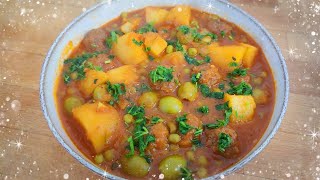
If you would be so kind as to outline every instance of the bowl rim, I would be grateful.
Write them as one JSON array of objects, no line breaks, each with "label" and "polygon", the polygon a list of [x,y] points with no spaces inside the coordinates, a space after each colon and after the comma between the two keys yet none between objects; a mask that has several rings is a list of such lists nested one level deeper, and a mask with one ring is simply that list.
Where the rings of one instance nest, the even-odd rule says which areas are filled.
[{"label": "bowl rim", "polygon": [[[284,117],[287,107],[289,95],[289,78],[286,63],[284,58],[279,47],[271,35],[262,24],[246,12],[235,5],[225,0],[214,0],[220,2],[249,18],[265,35],[271,43],[277,53],[283,71],[284,83],[284,98],[282,102],[282,107],[281,112],[276,119],[277,119],[276,123],[271,131],[267,136],[265,141],[258,147],[254,150],[252,150],[245,156],[232,166],[219,173],[204,179],[218,179],[230,174],[241,168],[259,154],[269,143],[279,128]],[[54,136],[66,151],[70,154],[76,159],[83,165],[88,168],[95,173],[105,178],[114,179],[124,179],[99,168],[79,155],[67,145],[63,139],[52,124],[51,119],[48,114],[46,103],[45,101],[44,82],[46,75],[47,66],[52,54],[56,47],[58,43],[69,29],[75,24],[87,15],[96,9],[108,3],[110,4],[116,0],[108,0],[94,5],[71,21],[59,34],[52,44],[43,62],[40,77],[40,85],[39,89],[40,91],[39,95],[40,99],[41,109],[50,129]]]}]

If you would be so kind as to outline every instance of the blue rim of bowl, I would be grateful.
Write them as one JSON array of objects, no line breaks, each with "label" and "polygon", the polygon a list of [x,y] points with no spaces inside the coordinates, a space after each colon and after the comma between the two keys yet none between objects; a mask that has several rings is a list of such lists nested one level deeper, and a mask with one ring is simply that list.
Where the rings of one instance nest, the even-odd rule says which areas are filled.
[{"label": "blue rim of bowl", "polygon": [[[247,13],[239,8],[235,5],[228,2],[224,0],[215,0],[226,5],[232,8],[232,9],[241,13],[247,17],[259,27],[266,36],[271,42],[279,57],[283,72],[284,82],[284,91],[285,89],[284,99],[282,105],[282,109],[277,121],[272,131],[268,135],[265,141],[256,149],[248,154],[232,167],[227,169],[220,173],[207,178],[205,179],[218,179],[222,177],[230,174],[234,172],[242,167],[250,161],[262,151],[268,144],[275,134],[279,128],[286,111],[288,102],[289,92],[289,80],[286,63],[280,49],[271,35],[257,20]],[[114,179],[123,179],[123,178],[113,175],[93,165],[88,161],[79,155],[68,146],[54,127],[48,114],[44,96],[44,80],[46,76],[46,71],[48,63],[53,51],[56,47],[58,43],[67,31],[77,22],[83,18],[88,14],[97,8],[109,2],[102,2],[95,5],[90,8],[85,12],[79,16],[74,19],[58,36],[53,43],[48,52],[42,67],[40,79],[40,100],[42,111],[44,115],[50,129],[55,137],[58,141],[65,149],[69,153],[83,165],[88,168],[92,171],[105,178]],[[214,0],[208,0],[213,2]]]}]

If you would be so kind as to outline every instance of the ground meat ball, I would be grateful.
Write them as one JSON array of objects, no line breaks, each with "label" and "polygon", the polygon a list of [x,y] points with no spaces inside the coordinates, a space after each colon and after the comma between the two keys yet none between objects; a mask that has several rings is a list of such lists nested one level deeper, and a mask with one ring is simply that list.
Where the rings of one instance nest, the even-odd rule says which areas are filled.
[{"label": "ground meat ball", "polygon": [[[183,147],[191,147],[192,145],[192,141],[190,141],[194,138],[194,134],[195,130],[194,129],[190,131],[186,134],[187,135],[182,136],[182,138],[180,142],[179,143],[180,146]],[[202,121],[194,115],[193,114],[189,114],[187,115],[187,119],[186,123],[191,126],[193,127],[200,128],[202,127]]]},{"label": "ground meat ball", "polygon": [[[230,126],[226,126],[226,127],[219,128],[217,129],[207,130],[205,133],[207,139],[206,140],[206,145],[213,148],[213,152],[221,155],[227,158],[233,158],[238,156],[240,152],[239,147],[239,143],[237,138],[237,134],[235,130],[233,130]],[[220,152],[218,149],[218,138],[220,133],[224,133],[229,135],[232,139],[232,141],[231,146],[226,149],[225,152]]]},{"label": "ground meat ball", "polygon": [[196,74],[200,72],[201,72],[201,77],[199,81],[201,84],[205,84],[209,86],[211,88],[215,87],[220,81],[221,80],[221,76],[217,68],[213,65],[208,64],[204,64],[204,65],[194,67],[192,70],[192,74]]},{"label": "ground meat ball", "polygon": [[[99,54],[99,55],[90,59],[89,61],[93,63],[93,65],[97,66],[101,66],[103,69],[103,71],[107,71],[116,68],[114,67],[118,67],[116,62],[115,60],[111,60],[109,57],[109,55],[105,54]],[[104,62],[109,61],[110,59],[110,63],[106,63]]]},{"label": "ground meat ball", "polygon": [[168,140],[169,132],[166,126],[162,123],[158,123],[154,125],[151,128],[150,132],[154,135],[156,140],[155,143],[150,144],[151,147],[149,148],[153,149],[156,148],[154,149],[162,150],[167,148],[168,146]]},{"label": "ground meat ball", "polygon": [[217,34],[220,34],[221,31],[223,31],[227,34],[228,33],[232,30],[232,27],[226,23],[221,21],[219,20],[221,19],[213,19],[208,22],[208,30]]},{"label": "ground meat ball", "polygon": [[178,84],[177,81],[179,81],[177,72],[174,71],[173,73],[173,77],[172,81],[168,82],[160,82],[152,83],[150,79],[150,83],[152,87],[152,89],[154,89],[160,91],[161,95],[165,95],[169,94],[173,92],[178,88]]},{"label": "ground meat ball", "polygon": [[100,29],[94,29],[88,32],[85,36],[82,42],[83,42],[84,48],[85,46],[85,51],[89,52],[102,51],[106,49],[105,43],[104,42],[107,36],[106,37],[106,33],[103,29],[99,28]]},{"label": "ground meat ball", "polygon": [[251,78],[250,75],[245,75],[247,76],[240,76],[233,79],[232,82],[236,83],[234,84],[240,84],[238,83],[244,82],[249,83]]}]

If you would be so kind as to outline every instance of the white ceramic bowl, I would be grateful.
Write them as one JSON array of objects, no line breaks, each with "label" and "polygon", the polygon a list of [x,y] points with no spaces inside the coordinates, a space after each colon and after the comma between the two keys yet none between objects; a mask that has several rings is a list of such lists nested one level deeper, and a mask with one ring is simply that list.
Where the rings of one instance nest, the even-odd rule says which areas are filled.
[{"label": "white ceramic bowl", "polygon": [[40,83],[40,99],[43,112],[50,128],[56,138],[63,147],[75,158],[82,164],[98,174],[111,179],[123,179],[106,172],[98,167],[82,154],[72,142],[65,131],[59,118],[55,104],[54,93],[54,83],[65,58],[63,54],[64,46],[65,48],[70,40],[74,44],[78,44],[86,33],[93,28],[97,28],[112,19],[120,15],[121,12],[130,10],[139,9],[148,6],[172,6],[178,4],[187,4],[195,8],[215,14],[237,25],[253,37],[257,43],[261,46],[272,70],[276,86],[276,97],[274,111],[269,126],[259,142],[248,154],[237,163],[227,169],[219,174],[208,178],[215,179],[228,174],[240,168],[258,154],[267,145],[278,129],[285,113],[288,99],[289,87],[289,83],[286,65],[280,50],[271,36],[262,25],[249,15],[235,6],[223,0],[131,0],[113,1],[109,1],[98,4],[91,8],[75,19],[63,30],[54,42],[49,51],[43,64]]}]

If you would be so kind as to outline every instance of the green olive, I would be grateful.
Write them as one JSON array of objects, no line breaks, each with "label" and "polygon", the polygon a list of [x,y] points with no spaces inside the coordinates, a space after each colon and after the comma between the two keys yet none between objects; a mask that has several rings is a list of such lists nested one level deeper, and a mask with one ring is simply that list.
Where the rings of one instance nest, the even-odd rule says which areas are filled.
[{"label": "green olive", "polygon": [[173,46],[172,45],[168,45],[166,49],[166,53],[169,54],[173,52]]},{"label": "green olive", "polygon": [[64,106],[65,110],[69,113],[72,113],[72,109],[77,107],[83,104],[82,100],[81,99],[77,97],[72,96],[68,98],[64,101]]},{"label": "green olive", "polygon": [[170,114],[177,114],[182,111],[183,106],[182,102],[178,99],[174,97],[170,96],[166,96],[166,97],[161,98],[159,104],[159,108],[162,112]]},{"label": "green olive", "polygon": [[203,178],[207,177],[207,169],[206,168],[202,168],[202,167],[198,169],[197,174],[199,177],[199,178]]},{"label": "green olive", "polygon": [[124,114],[124,119],[125,123],[130,124],[132,122],[133,122],[134,119],[132,115],[128,114],[126,114],[125,116]]},{"label": "green olive", "polygon": [[180,178],[181,174],[180,168],[184,168],[187,166],[187,162],[185,158],[180,155],[170,155],[161,161],[159,167],[160,172],[164,175],[164,179],[176,179]]},{"label": "green olive", "polygon": [[181,137],[177,134],[170,134],[168,139],[169,141],[170,142],[174,144],[178,143],[179,141],[180,143]]},{"label": "green olive", "polygon": [[94,160],[97,164],[101,164],[104,160],[104,158],[102,154],[97,154],[94,158]]},{"label": "green olive", "polygon": [[105,151],[103,154],[104,159],[107,161],[112,161],[115,157],[115,150],[114,149],[110,149],[110,150]]},{"label": "green olive", "polygon": [[189,48],[188,51],[188,55],[192,57],[195,57],[196,56],[198,52],[196,48]]},{"label": "green olive", "polygon": [[183,44],[187,44],[193,41],[194,38],[193,37],[191,33],[184,34],[183,32],[179,31],[178,31],[176,35],[178,40],[179,40],[179,42]]},{"label": "green olive", "polygon": [[183,84],[179,87],[178,92],[178,94],[179,98],[184,99],[186,99],[190,101],[194,101],[197,97],[198,93],[197,94],[197,89],[196,85],[190,82],[187,82]]},{"label": "green olive", "polygon": [[101,85],[97,86],[94,90],[93,95],[93,99],[99,101],[109,101],[110,99],[110,95],[108,93],[105,85]]},{"label": "green olive", "polygon": [[135,155],[133,156],[128,158],[126,157],[125,156],[120,159],[121,166],[123,171],[129,175],[136,177],[140,177],[141,178],[147,175],[149,171],[150,167],[150,166],[145,159],[139,156]]},{"label": "green olive", "polygon": [[138,100],[139,105],[143,106],[147,108],[153,108],[157,103],[159,101],[158,96],[155,92],[146,92],[142,94]]},{"label": "green olive", "polygon": [[253,89],[253,90],[252,94],[254,99],[257,104],[263,104],[267,102],[268,100],[268,96],[266,92],[262,90],[257,88],[258,89]]}]

